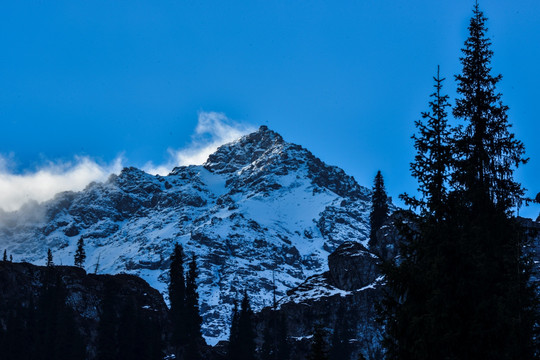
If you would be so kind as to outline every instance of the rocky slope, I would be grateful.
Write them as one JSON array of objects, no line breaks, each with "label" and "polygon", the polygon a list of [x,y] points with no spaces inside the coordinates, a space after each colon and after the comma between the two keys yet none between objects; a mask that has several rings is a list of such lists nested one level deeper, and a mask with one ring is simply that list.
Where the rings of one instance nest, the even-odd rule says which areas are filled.
[{"label": "rocky slope", "polygon": [[0,215],[0,250],[6,248],[15,260],[43,264],[47,248],[52,248],[56,264],[72,264],[77,241],[84,236],[88,258],[84,266],[88,272],[117,274],[122,272],[139,275],[166,296],[168,258],[175,242],[181,243],[188,255],[196,253],[200,270],[199,285],[205,337],[211,345],[227,337],[229,319],[233,300],[246,288],[251,295],[254,308],[259,309],[271,303],[274,276],[279,298],[311,276],[327,271],[327,256],[346,240],[354,239],[365,245],[369,232],[369,190],[359,185],[339,168],[327,165],[304,148],[287,142],[278,134],[264,127],[232,143],[221,146],[202,166],[177,167],[167,176],[153,176],[134,168],[127,168],[104,183],[92,183],[83,191],[61,193],[47,203],[28,205],[18,212]]},{"label": "rocky slope", "polygon": [[[377,305],[382,298],[383,280],[378,267],[379,258],[370,252],[361,244],[357,242],[347,241],[337,248],[328,258],[329,270],[321,274],[314,275],[298,286],[288,291],[286,296],[281,298],[277,304],[278,314],[285,316],[292,349],[291,358],[305,358],[309,352],[311,337],[316,325],[322,326],[328,335],[327,343],[330,343],[331,335],[342,322],[346,322],[345,326],[351,330],[349,342],[353,348],[353,358],[357,358],[360,352],[368,359],[382,359],[382,331],[380,326],[377,322]],[[266,307],[257,315],[257,331],[259,335],[264,333],[264,328],[273,316],[271,307]],[[259,342],[263,341],[262,337],[258,337]]]},{"label": "rocky slope", "polygon": [[[115,317],[120,318],[123,311],[129,307],[130,318],[138,319],[157,332],[152,334],[159,341],[165,345],[168,337],[169,327],[168,309],[160,293],[151,287],[143,280],[136,276],[124,274],[116,275],[100,275],[88,274],[82,269],[69,266],[57,266],[51,269],[26,263],[12,263],[0,260],[0,333],[6,330],[11,319],[16,318],[20,320],[40,303],[40,297],[43,290],[43,284],[47,278],[56,279],[57,275],[66,290],[65,302],[73,312],[75,323],[74,330],[80,333],[88,359],[95,359],[99,324],[103,312],[107,290],[109,293],[111,308]],[[23,327],[24,320],[20,323],[16,329]],[[29,339],[21,339],[22,344]],[[146,329],[138,329],[140,333]],[[31,347],[36,344],[26,344]],[[56,280],[51,281],[56,285]]]}]

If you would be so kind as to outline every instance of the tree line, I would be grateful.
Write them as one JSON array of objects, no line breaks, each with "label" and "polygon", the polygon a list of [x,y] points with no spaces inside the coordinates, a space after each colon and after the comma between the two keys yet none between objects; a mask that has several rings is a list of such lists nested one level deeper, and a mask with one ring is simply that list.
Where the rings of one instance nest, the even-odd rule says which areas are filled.
[{"label": "tree line", "polygon": [[[527,162],[524,146],[511,131],[506,105],[496,87],[502,77],[492,73],[491,62],[493,53],[490,40],[487,36],[486,18],[476,3],[468,29],[469,33],[460,57],[462,72],[455,76],[458,97],[452,107],[443,91],[444,79],[438,70],[434,80],[434,91],[430,96],[429,108],[416,123],[417,133],[413,136],[416,155],[410,169],[418,184],[418,196],[401,195],[411,210],[402,212],[398,226],[402,239],[399,257],[382,265],[387,284],[382,316],[386,332],[384,340],[388,359],[530,359],[538,357],[538,303],[536,287],[531,280],[532,261],[529,253],[525,251],[529,241],[512,211],[524,200],[525,189],[514,179],[514,169]],[[448,117],[450,112],[461,124],[451,127]]]}]

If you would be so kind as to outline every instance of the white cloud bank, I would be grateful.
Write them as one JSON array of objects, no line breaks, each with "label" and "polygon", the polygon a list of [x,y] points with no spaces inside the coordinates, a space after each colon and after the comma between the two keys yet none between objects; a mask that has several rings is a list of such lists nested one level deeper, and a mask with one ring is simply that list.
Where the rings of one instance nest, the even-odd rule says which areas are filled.
[{"label": "white cloud bank", "polygon": [[18,209],[24,204],[30,201],[42,202],[50,199],[57,193],[68,190],[79,191],[83,189],[92,181],[104,181],[112,173],[118,173],[122,168],[122,158],[117,158],[112,164],[104,165],[100,165],[88,157],[76,157],[74,162],[62,163],[49,163],[38,170],[30,173],[16,174],[10,172],[6,165],[7,162],[5,158],[0,158],[0,162],[3,166],[0,167],[0,208],[6,211],[13,211]]},{"label": "white cloud bank", "polygon": [[252,126],[232,121],[226,117],[224,113],[210,112],[200,112],[198,118],[198,123],[192,138],[191,142],[186,148],[180,149],[169,149],[170,160],[164,164],[156,166],[149,162],[143,169],[147,172],[153,174],[167,175],[175,166],[200,165],[206,161],[209,155],[216,151],[219,146],[233,141],[248,133],[256,130]]},{"label": "white cloud bank", "polygon": [[[124,159],[119,157],[111,163],[103,165],[88,157],[77,157],[71,162],[60,162],[48,163],[35,171],[18,174],[12,172],[6,164],[10,163],[8,158],[0,156],[0,209],[6,211],[15,211],[28,202],[42,202],[53,198],[55,194],[64,191],[79,191],[85,188],[91,181],[105,181],[111,173],[119,173],[124,166]],[[198,119],[198,123],[190,144],[186,148],[173,150],[169,149],[170,159],[165,164],[155,165],[148,163],[144,168],[148,173],[166,175],[176,166],[183,165],[201,164],[222,144],[233,141],[245,134],[253,130],[253,128],[230,120],[223,113],[207,112],[200,112]]]}]

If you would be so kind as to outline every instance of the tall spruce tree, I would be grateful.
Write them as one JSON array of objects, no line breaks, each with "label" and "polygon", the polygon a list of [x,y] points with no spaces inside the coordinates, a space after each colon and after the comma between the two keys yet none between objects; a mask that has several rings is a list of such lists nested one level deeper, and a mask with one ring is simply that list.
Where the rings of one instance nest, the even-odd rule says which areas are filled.
[{"label": "tall spruce tree", "polygon": [[465,123],[457,132],[455,144],[455,168],[452,181],[456,189],[452,202],[457,204],[457,211],[452,211],[452,215],[459,214],[460,230],[456,237],[459,246],[461,267],[468,270],[460,279],[458,296],[462,295],[462,302],[455,315],[457,321],[461,321],[462,346],[472,346],[470,350],[463,350],[461,355],[470,354],[496,359],[520,358],[532,358],[534,354],[533,329],[537,318],[535,292],[530,283],[531,268],[529,259],[523,254],[524,238],[520,226],[512,214],[512,209],[524,193],[524,188],[512,177],[516,168],[528,161],[524,156],[524,145],[511,133],[507,113],[508,107],[501,102],[501,95],[495,87],[502,77],[491,73],[491,60],[493,53],[490,47],[491,43],[487,35],[486,18],[476,3],[469,27],[469,36],[462,51],[462,73],[456,76],[458,97],[453,115]]},{"label": "tall spruce tree", "polygon": [[377,243],[377,238],[376,236],[377,232],[388,218],[389,209],[388,208],[388,200],[384,185],[383,177],[380,171],[378,171],[375,177],[374,181],[374,185],[372,195],[372,206],[370,216],[370,235],[369,244],[370,248],[376,247]]},{"label": "tall spruce tree", "polygon": [[[418,132],[413,136],[416,153],[415,160],[411,165],[411,172],[418,182],[419,198],[413,198],[405,194],[401,196],[405,203],[419,211],[419,215],[409,212],[403,213],[399,218],[398,228],[404,240],[401,245],[399,263],[384,267],[391,295],[385,299],[386,315],[386,342],[389,358],[412,359],[426,359],[444,356],[437,349],[442,339],[447,339],[446,333],[449,311],[446,300],[452,293],[451,287],[439,278],[454,273],[453,243],[448,225],[443,219],[448,220],[447,208],[448,192],[447,185],[452,162],[451,150],[452,144],[451,132],[447,120],[448,96],[442,94],[442,79],[438,68],[437,74],[428,112],[422,113],[422,119],[415,122]],[[415,224],[414,228],[408,224]]]},{"label": "tall spruce tree", "polygon": [[429,103],[430,111],[422,113],[422,120],[415,122],[419,132],[413,136],[416,152],[415,160],[411,165],[411,172],[418,182],[419,198],[413,198],[405,194],[401,196],[409,206],[420,210],[418,215],[412,212],[403,212],[396,223],[402,239],[399,262],[386,263],[383,269],[386,274],[389,292],[384,302],[387,356],[391,359],[418,359],[445,358],[441,344],[448,337],[446,333],[451,312],[447,300],[454,295],[450,280],[455,272],[454,265],[455,250],[448,221],[448,176],[452,163],[451,152],[452,140],[446,117],[447,96],[441,94],[443,81],[438,70],[435,80],[435,90]]},{"label": "tall spruce tree", "polygon": [[247,291],[244,291],[244,295],[241,304],[240,312],[238,316],[236,346],[238,354],[235,360],[256,360],[255,332],[253,326],[253,311],[252,311]]},{"label": "tall spruce tree", "polygon": [[197,289],[197,281],[198,273],[195,253],[193,254],[189,266],[189,270],[186,279],[186,296],[185,305],[186,309],[185,314],[185,319],[188,337],[188,342],[186,352],[187,358],[196,360],[201,358],[201,346],[204,342],[201,331],[202,319],[199,310],[199,297]]},{"label": "tall spruce tree", "polygon": [[[514,359],[534,358],[535,352],[533,329],[537,320],[535,291],[530,284],[530,262],[523,252],[523,238],[519,225],[512,216],[511,207],[524,192],[513,178],[514,168],[527,161],[523,158],[523,145],[510,133],[506,110],[495,87],[501,77],[491,75],[490,61],[492,55],[486,35],[485,18],[476,4],[469,28],[470,35],[465,44],[462,57],[463,73],[456,77],[461,98],[457,100],[453,115],[464,120],[466,124],[457,129],[451,138],[453,156],[451,160],[442,151],[434,159],[426,156],[430,148],[417,146],[416,164],[411,167],[418,181],[422,196],[419,202],[423,209],[419,214],[405,213],[403,222],[397,225],[403,238],[399,262],[384,265],[389,293],[384,302],[387,355],[388,359],[463,359],[467,358]],[[444,187],[428,186],[434,181],[422,175],[436,169],[438,164],[450,169],[452,189],[444,191]],[[426,137],[422,123],[418,124],[423,141]],[[428,169],[420,172],[414,169]]]},{"label": "tall spruce tree", "polygon": [[411,165],[411,172],[418,182],[418,191],[420,195],[420,199],[413,198],[406,195],[402,197],[408,205],[419,208],[423,215],[433,215],[440,218],[442,209],[447,199],[447,185],[449,178],[449,171],[452,165],[452,146],[451,129],[448,123],[446,109],[450,107],[448,96],[442,93],[443,82],[445,79],[440,77],[440,68],[437,66],[437,75],[433,78],[435,82],[434,86],[435,90],[430,96],[429,111],[421,113],[422,119],[414,122],[419,132],[412,136],[416,153],[414,161]]},{"label": "tall spruce tree", "polygon": [[186,324],[185,320],[186,306],[185,302],[186,296],[185,279],[184,274],[183,259],[184,255],[182,245],[176,244],[170,258],[171,264],[170,262],[169,277],[170,277],[168,289],[169,294],[170,310],[172,326],[172,343],[177,349],[177,351],[187,343],[188,337]]},{"label": "tall spruce tree", "polygon": [[231,324],[229,336],[229,341],[227,355],[228,360],[233,360],[238,359],[240,352],[241,344],[239,341],[239,315],[238,303],[236,299],[234,302],[233,309],[231,317]]},{"label": "tall spruce tree", "polygon": [[85,237],[81,236],[77,244],[77,248],[76,252],[74,256],[74,266],[82,268],[85,260],[86,259],[86,255],[84,247],[84,238]]},{"label": "tall spruce tree", "polygon": [[51,249],[49,248],[47,252],[47,258],[46,265],[47,267],[51,267],[54,266],[53,257]]},{"label": "tall spruce tree", "polygon": [[8,261],[7,252],[7,250],[4,250],[3,255],[3,261],[6,262]]},{"label": "tall spruce tree", "polygon": [[501,94],[497,91],[496,86],[502,78],[501,74],[492,76],[491,61],[494,52],[490,49],[491,42],[487,35],[486,18],[476,3],[469,27],[469,36],[462,51],[464,55],[460,58],[462,65],[462,73],[456,76],[458,97],[453,113],[456,118],[464,120],[465,125],[459,128],[456,141],[456,169],[453,180],[455,185],[467,193],[468,201],[475,202],[489,201],[507,212],[517,199],[523,195],[523,187],[512,178],[516,167],[528,161],[524,156],[524,146],[510,131],[507,113],[508,107],[501,102]]}]

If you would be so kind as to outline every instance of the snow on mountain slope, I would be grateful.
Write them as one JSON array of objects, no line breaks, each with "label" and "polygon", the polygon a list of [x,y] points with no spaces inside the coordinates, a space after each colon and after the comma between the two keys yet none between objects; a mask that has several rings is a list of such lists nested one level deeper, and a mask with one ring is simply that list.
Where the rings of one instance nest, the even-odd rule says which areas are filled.
[{"label": "snow on mountain slope", "polygon": [[369,190],[360,186],[340,169],[325,164],[304,148],[284,141],[280,135],[262,126],[259,130],[232,143],[221,146],[202,166],[177,167],[167,176],[154,176],[134,168],[126,168],[118,176],[113,175],[104,183],[91,183],[83,192],[63,192],[47,203],[29,205],[15,213],[4,214],[0,218],[0,249],[6,248],[15,259],[43,265],[47,248],[52,248],[56,264],[72,264],[77,241],[84,235],[87,255],[85,267],[88,272],[109,273],[124,272],[141,276],[166,296],[168,259],[175,242],[182,244],[187,255],[196,254],[200,271],[199,286],[204,335],[211,345],[227,337],[232,303],[246,289],[250,293],[255,310],[271,303],[273,272],[280,297],[310,276],[326,271],[328,254],[344,241],[353,239],[366,244],[369,232]]}]

